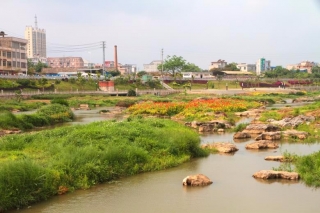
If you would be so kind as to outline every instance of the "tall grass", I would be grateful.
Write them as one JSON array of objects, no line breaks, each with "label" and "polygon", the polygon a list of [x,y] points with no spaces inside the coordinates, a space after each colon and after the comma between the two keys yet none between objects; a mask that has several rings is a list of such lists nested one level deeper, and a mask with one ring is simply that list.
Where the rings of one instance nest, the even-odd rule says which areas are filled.
[{"label": "tall grass", "polygon": [[[0,138],[0,190],[5,189],[4,193],[0,193],[0,205],[3,210],[24,206],[30,203],[45,199],[52,195],[59,194],[77,189],[86,189],[96,184],[139,173],[158,170],[176,166],[195,157],[207,156],[207,152],[199,147],[200,141],[198,134],[182,125],[169,120],[132,118],[126,121],[118,122],[107,121],[75,126],[59,128],[35,133]],[[7,187],[9,181],[12,186]],[[16,191],[25,191],[17,194]]]},{"label": "tall grass", "polygon": [[297,171],[300,175],[302,179],[308,186],[312,186],[319,187],[320,185],[320,152],[316,152],[316,153],[310,155],[299,157],[295,163],[296,169]]},{"label": "tall grass", "polygon": [[73,112],[67,107],[63,105],[59,104],[52,104],[45,106],[41,107],[36,113],[32,114],[25,114],[15,115],[11,112],[7,111],[0,112],[0,129],[19,129],[24,130],[31,129],[35,127],[39,127],[46,126],[52,124],[71,121],[74,117]]}]

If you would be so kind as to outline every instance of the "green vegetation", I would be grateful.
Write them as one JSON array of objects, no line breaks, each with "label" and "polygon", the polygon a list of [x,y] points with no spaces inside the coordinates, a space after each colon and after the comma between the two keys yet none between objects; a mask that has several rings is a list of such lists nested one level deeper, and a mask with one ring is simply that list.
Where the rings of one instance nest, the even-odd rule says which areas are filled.
[{"label": "green vegetation", "polygon": [[249,124],[247,123],[241,123],[239,124],[235,127],[234,127],[233,131],[235,132],[239,132],[244,130]]},{"label": "green vegetation", "polygon": [[138,173],[164,169],[178,165],[195,157],[207,156],[208,152],[199,147],[200,140],[197,133],[171,120],[130,118],[126,121],[120,122],[99,122],[83,125],[59,128],[30,134],[12,135],[0,138],[0,205],[2,211],[14,208],[19,208],[38,201],[44,200],[54,195],[61,194],[77,189],[86,189],[96,184],[117,179],[124,176],[134,175]]},{"label": "green vegetation", "polygon": [[40,127],[52,124],[71,121],[74,117],[73,112],[67,107],[63,105],[59,104],[53,104],[41,107],[36,113],[32,114],[25,114],[15,115],[8,111],[4,111],[0,112],[0,129],[17,129],[24,130],[31,129],[35,127]]},{"label": "green vegetation", "polygon": [[295,162],[296,169],[297,171],[300,175],[302,179],[308,186],[312,186],[319,187],[320,185],[320,153],[319,151],[315,153],[310,155],[300,157],[299,156]]}]

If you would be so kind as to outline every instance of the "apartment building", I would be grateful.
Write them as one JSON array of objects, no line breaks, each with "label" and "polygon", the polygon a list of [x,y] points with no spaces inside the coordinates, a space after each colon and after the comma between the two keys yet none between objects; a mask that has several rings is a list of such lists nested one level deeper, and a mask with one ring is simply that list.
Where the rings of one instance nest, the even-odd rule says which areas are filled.
[{"label": "apartment building", "polygon": [[0,74],[16,74],[20,72],[27,73],[27,65],[26,50],[27,40],[25,39],[13,37],[4,37],[5,34],[3,32],[3,37],[0,37]]},{"label": "apartment building", "polygon": [[266,58],[262,58],[258,59],[258,60],[256,64],[256,73],[257,75],[261,75],[264,71],[267,71],[271,69],[271,61],[269,60],[264,59]]},{"label": "apartment building", "polygon": [[52,67],[53,68],[80,68],[84,67],[84,60],[80,57],[48,57],[47,60],[48,66]]},{"label": "apartment building", "polygon": [[39,29],[37,25],[37,18],[35,15],[35,27],[29,26],[26,27],[25,32],[25,40],[26,38],[28,42],[27,49],[27,57],[34,60],[33,58],[41,58],[41,61],[42,59],[47,57],[46,54],[46,31],[43,29]]}]

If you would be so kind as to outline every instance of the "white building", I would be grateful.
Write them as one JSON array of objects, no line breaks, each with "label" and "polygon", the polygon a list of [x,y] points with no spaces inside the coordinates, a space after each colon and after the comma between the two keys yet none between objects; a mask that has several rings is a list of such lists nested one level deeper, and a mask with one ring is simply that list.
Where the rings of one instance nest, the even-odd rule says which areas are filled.
[{"label": "white building", "polygon": [[29,40],[28,41],[27,48],[27,57],[30,58],[46,58],[46,33],[44,29],[39,29],[37,26],[37,18],[35,15],[35,25],[34,29],[32,26],[27,26],[25,30],[25,39]]},{"label": "white building", "polygon": [[241,71],[243,71],[256,72],[256,64],[238,63],[240,64],[237,64],[237,68]]},{"label": "white building", "polygon": [[162,64],[162,61],[160,60],[155,60],[153,61],[149,64],[145,64],[143,65],[144,69],[144,71],[149,72],[147,73],[152,72],[159,72],[158,67],[158,66]]},{"label": "white building", "polygon": [[227,64],[228,63],[224,60],[219,59],[219,60],[215,62],[211,62],[211,65],[209,66],[209,70],[213,69],[217,68],[215,69],[220,69],[221,67],[221,69],[225,67]]},{"label": "white building", "polygon": [[261,75],[263,73],[261,72],[267,71],[271,69],[271,61],[269,60],[264,59],[266,58],[262,58],[258,59],[258,60],[256,64],[256,73],[257,75]]}]

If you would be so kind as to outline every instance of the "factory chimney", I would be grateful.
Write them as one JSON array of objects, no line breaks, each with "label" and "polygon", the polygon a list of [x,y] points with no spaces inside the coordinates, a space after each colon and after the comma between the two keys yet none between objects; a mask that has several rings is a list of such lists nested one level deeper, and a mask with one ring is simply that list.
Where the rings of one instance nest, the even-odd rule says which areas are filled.
[{"label": "factory chimney", "polygon": [[114,48],[114,62],[116,71],[118,71],[118,62],[117,49],[117,45],[115,45]]}]

